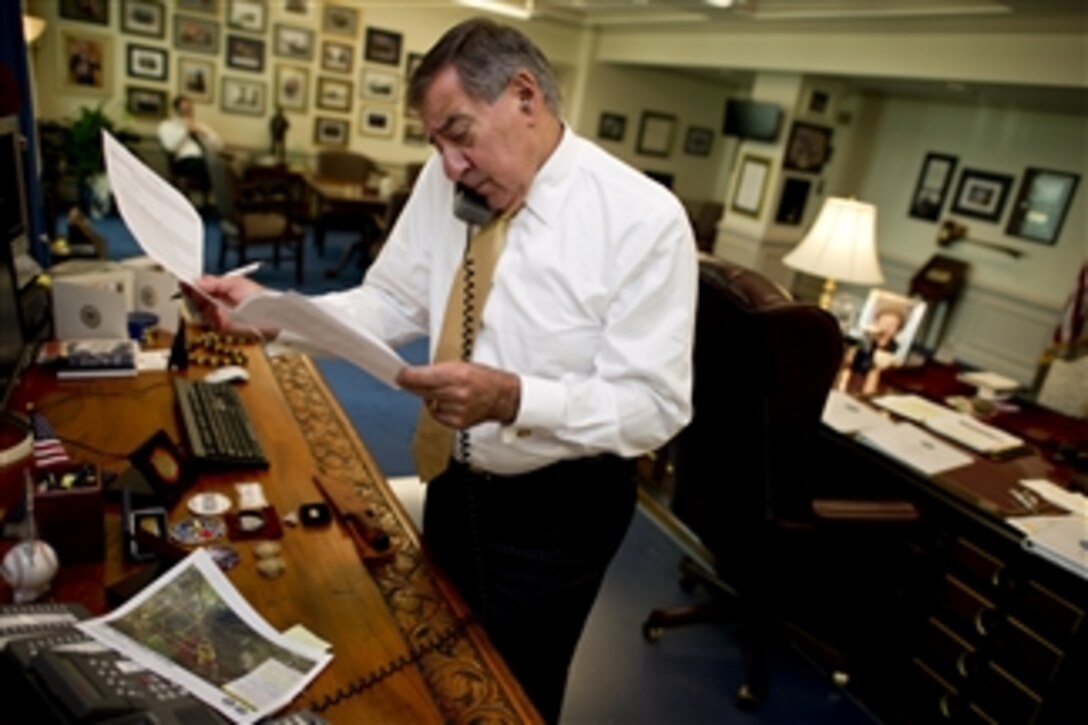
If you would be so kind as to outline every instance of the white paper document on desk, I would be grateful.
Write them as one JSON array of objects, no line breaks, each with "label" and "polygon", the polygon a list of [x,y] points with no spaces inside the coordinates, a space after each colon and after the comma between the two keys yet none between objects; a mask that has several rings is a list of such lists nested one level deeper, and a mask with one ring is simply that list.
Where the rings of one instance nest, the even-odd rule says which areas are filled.
[{"label": "white paper document on desk", "polygon": [[872,399],[874,404],[904,418],[917,422],[923,422],[932,417],[944,415],[952,410],[917,395],[909,394],[889,394]]},{"label": "white paper document on desk", "polygon": [[325,651],[299,643],[275,630],[241,595],[204,549],[199,548],[117,610],[98,618],[76,624],[80,630],[145,667],[183,686],[188,691],[240,724],[256,722],[288,704],[328,664],[332,656]]},{"label": "white paper document on desk", "polygon": [[289,331],[305,339],[308,343],[357,365],[391,387],[396,387],[395,377],[408,364],[382,340],[369,334],[364,330],[351,327],[330,315],[307,297],[294,292],[266,292],[247,299],[232,312],[233,316],[256,327],[270,327]]},{"label": "white paper document on desk", "polygon": [[1012,517],[1006,520],[1010,525],[1024,533],[1023,545],[1025,549],[1045,558],[1083,577],[1088,578],[1088,518],[1075,514],[1061,516],[1047,515],[1023,517]]},{"label": "white paper document on desk", "polygon": [[1015,449],[1023,445],[1023,440],[965,414],[950,411],[943,415],[927,418],[924,423],[926,427],[975,451],[986,454],[996,454]]},{"label": "white paper document on desk", "polygon": [[850,435],[879,426],[891,425],[892,421],[868,405],[841,391],[833,390],[829,394],[822,415],[822,422],[838,432],[846,435]]},{"label": "white paper document on desk", "polygon": [[934,475],[972,463],[973,459],[968,455],[939,440],[925,431],[908,422],[901,422],[866,430],[859,434],[858,439],[871,445],[891,457],[927,475]]}]

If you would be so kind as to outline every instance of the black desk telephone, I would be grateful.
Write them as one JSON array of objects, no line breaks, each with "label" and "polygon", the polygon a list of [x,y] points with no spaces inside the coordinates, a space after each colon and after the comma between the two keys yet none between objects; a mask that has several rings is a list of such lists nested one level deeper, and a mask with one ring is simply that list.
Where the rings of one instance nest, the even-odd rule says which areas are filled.
[{"label": "black desk telephone", "polygon": [[[15,722],[58,723],[148,723],[186,725],[217,725],[228,722],[212,709],[179,686],[127,659],[117,652],[91,639],[73,626],[67,624],[12,638],[3,649],[5,690],[13,694],[0,720]],[[7,608],[0,608],[1,619]],[[33,618],[32,612],[25,617]]]},{"label": "black desk telephone", "polygon": [[494,214],[484,197],[463,184],[456,184],[454,199],[454,215],[459,219],[471,225],[481,226],[490,221]]}]

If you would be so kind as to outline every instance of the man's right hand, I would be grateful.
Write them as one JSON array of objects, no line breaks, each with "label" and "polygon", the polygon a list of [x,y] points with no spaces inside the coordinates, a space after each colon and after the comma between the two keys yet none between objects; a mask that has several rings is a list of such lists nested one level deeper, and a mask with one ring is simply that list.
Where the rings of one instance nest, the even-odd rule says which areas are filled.
[{"label": "man's right hand", "polygon": [[[221,302],[229,309],[235,308],[246,298],[263,290],[261,285],[243,276],[204,276],[195,285],[208,296]],[[253,328],[233,322],[225,309],[212,303],[203,295],[199,294],[191,288],[183,286],[186,296],[194,303],[204,322],[219,330],[239,334],[249,334],[253,332]],[[275,337],[279,331],[271,329],[259,331],[267,338]]]}]

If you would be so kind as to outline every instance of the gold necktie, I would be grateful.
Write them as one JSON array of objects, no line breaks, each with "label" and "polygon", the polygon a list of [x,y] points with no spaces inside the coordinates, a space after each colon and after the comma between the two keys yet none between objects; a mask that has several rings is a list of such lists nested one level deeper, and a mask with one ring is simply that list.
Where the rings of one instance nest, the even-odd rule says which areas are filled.
[{"label": "gold necktie", "polygon": [[[470,242],[450,290],[434,359],[435,363],[459,359],[470,360],[476,336],[497,263],[504,244],[509,223],[520,207],[516,207],[485,224]],[[451,455],[455,431],[438,422],[425,404],[420,414],[413,442],[413,451],[420,480],[428,483],[446,469]]]}]

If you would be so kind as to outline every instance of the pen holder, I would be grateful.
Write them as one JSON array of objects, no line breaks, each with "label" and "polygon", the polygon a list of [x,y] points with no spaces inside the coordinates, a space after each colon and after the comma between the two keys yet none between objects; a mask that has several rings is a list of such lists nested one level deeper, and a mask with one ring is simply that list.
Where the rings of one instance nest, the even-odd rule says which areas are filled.
[{"label": "pen holder", "polygon": [[105,550],[104,500],[100,472],[96,464],[78,463],[66,467],[35,473],[34,506],[39,538],[47,542],[53,547],[62,566],[103,562]]}]

